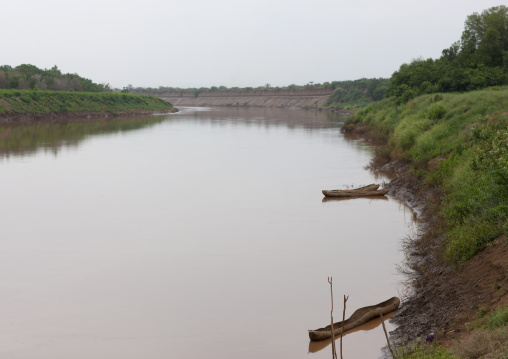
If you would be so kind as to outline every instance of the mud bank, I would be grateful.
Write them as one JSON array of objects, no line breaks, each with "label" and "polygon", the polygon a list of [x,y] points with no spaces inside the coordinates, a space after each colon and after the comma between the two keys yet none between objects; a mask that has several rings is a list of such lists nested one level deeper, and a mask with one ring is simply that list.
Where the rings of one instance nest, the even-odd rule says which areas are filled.
[{"label": "mud bank", "polygon": [[141,116],[158,114],[169,113],[173,113],[179,111],[175,108],[163,111],[139,110],[107,111],[97,111],[93,112],[85,111],[68,112],[46,113],[10,113],[0,114],[0,123],[14,123],[23,122],[46,121],[56,121],[77,119],[94,118],[122,117],[133,116]]},{"label": "mud bank", "polygon": [[332,91],[318,89],[320,90],[290,91],[227,91],[223,92],[219,91],[205,92],[197,94],[189,92],[169,92],[156,95],[158,97],[171,103],[175,106],[193,106],[230,107],[234,106],[243,107],[256,107],[289,108],[293,107],[302,108],[319,108],[325,104]]},{"label": "mud bank", "polygon": [[386,186],[389,190],[389,194],[402,198],[417,212],[421,222],[421,232],[404,241],[404,249],[408,255],[408,261],[400,265],[400,270],[407,280],[409,297],[404,298],[401,308],[391,320],[399,326],[391,334],[399,342],[409,341],[419,338],[424,338],[431,332],[438,333],[441,343],[452,344],[457,339],[464,339],[468,334],[468,329],[477,318],[476,314],[481,307],[491,309],[508,305],[508,243],[503,235],[484,248],[481,252],[461,266],[455,267],[442,260],[445,225],[439,215],[440,203],[443,195],[439,188],[432,187],[414,174],[409,163],[401,161],[388,161],[381,155],[383,144],[378,135],[371,132],[367,126],[349,125],[343,129],[347,136],[360,136],[367,141],[378,145],[378,153],[371,163],[370,170],[387,175],[391,180]]}]

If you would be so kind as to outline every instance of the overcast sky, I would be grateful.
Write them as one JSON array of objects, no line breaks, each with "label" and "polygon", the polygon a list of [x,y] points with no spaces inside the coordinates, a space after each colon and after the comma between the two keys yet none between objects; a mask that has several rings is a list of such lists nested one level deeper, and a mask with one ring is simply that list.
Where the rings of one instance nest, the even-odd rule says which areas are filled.
[{"label": "overcast sky", "polygon": [[85,0],[26,0],[20,1],[0,0],[0,29],[1,37],[0,64],[15,66],[25,63],[48,69],[56,64],[62,72],[77,73],[94,81],[120,88],[129,84],[146,87],[171,86],[175,87],[246,86],[305,84],[358,79],[364,77],[389,77],[403,63],[419,57],[438,58],[443,49],[460,39],[466,16],[493,6],[505,5],[507,0],[305,0]]}]

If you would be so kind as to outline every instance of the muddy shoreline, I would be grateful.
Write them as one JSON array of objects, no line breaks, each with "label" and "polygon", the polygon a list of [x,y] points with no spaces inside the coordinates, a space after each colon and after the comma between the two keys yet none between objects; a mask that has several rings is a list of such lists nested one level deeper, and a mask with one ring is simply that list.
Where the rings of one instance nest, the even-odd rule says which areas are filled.
[{"label": "muddy shoreline", "polygon": [[106,111],[96,111],[92,112],[88,111],[64,112],[50,113],[8,113],[0,114],[0,123],[4,124],[9,123],[35,122],[42,121],[50,121],[73,120],[98,118],[144,116],[177,112],[179,109],[173,108],[163,111],[141,110]]},{"label": "muddy shoreline", "polygon": [[449,345],[455,343],[457,339],[464,340],[469,334],[469,328],[477,318],[476,314],[481,307],[491,309],[508,305],[508,245],[505,237],[501,236],[462,266],[455,267],[442,260],[444,224],[438,213],[443,194],[440,190],[427,184],[412,171],[410,163],[402,161],[392,161],[384,157],[382,150],[387,138],[371,131],[368,126],[347,125],[341,130],[348,136],[360,137],[378,146],[378,150],[369,167],[372,171],[387,175],[392,180],[384,187],[389,189],[389,194],[401,198],[418,213],[421,223],[420,232],[411,237],[406,238],[403,242],[404,251],[408,254],[407,261],[399,266],[399,271],[404,275],[409,292],[407,296],[402,295],[403,302],[401,307],[391,320],[398,326],[391,334],[397,342],[402,343],[425,337],[430,333],[438,333],[439,343]]}]

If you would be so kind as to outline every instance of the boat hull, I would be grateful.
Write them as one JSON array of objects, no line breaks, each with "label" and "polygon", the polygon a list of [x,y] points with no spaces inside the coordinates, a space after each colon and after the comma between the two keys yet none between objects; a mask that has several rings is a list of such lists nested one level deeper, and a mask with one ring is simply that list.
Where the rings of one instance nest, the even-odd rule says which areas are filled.
[{"label": "boat hull", "polygon": [[[400,299],[397,297],[393,297],[388,300],[375,305],[361,308],[355,311],[351,316],[351,317],[344,321],[344,332],[357,327],[369,321],[370,320],[385,314],[395,311],[400,305]],[[313,330],[309,330],[309,337],[311,341],[318,341],[331,338],[331,326],[326,327]],[[341,321],[333,324],[334,331],[333,329],[334,336],[341,335],[343,322]]]},{"label": "boat hull", "polygon": [[323,195],[327,197],[356,197],[377,196],[383,196],[387,194],[388,190],[384,189],[380,190],[360,190],[356,189],[358,190],[322,190]]}]

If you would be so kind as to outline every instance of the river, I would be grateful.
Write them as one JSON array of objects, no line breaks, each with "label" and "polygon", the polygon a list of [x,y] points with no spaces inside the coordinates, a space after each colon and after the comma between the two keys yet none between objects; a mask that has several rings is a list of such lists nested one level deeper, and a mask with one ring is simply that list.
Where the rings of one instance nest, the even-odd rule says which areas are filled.
[{"label": "river", "polygon": [[[12,125],[0,126],[0,246],[0,356],[5,359],[218,358],[329,358],[331,347],[310,347],[307,330],[326,326],[330,321],[330,288],[326,278],[333,276],[335,322],[342,318],[342,295],[349,295],[346,317],[361,307],[374,304],[397,295],[402,286],[395,266],[403,261],[400,244],[413,225],[413,214],[395,198],[323,201],[321,190],[383,182],[365,169],[372,155],[372,147],[359,140],[346,139],[339,131],[343,118],[335,114],[286,109],[233,108],[229,109],[187,108],[176,114],[137,118]],[[379,358],[386,343],[380,322],[371,330],[360,330],[343,337],[344,358]],[[387,320],[387,330],[395,329]]]}]

